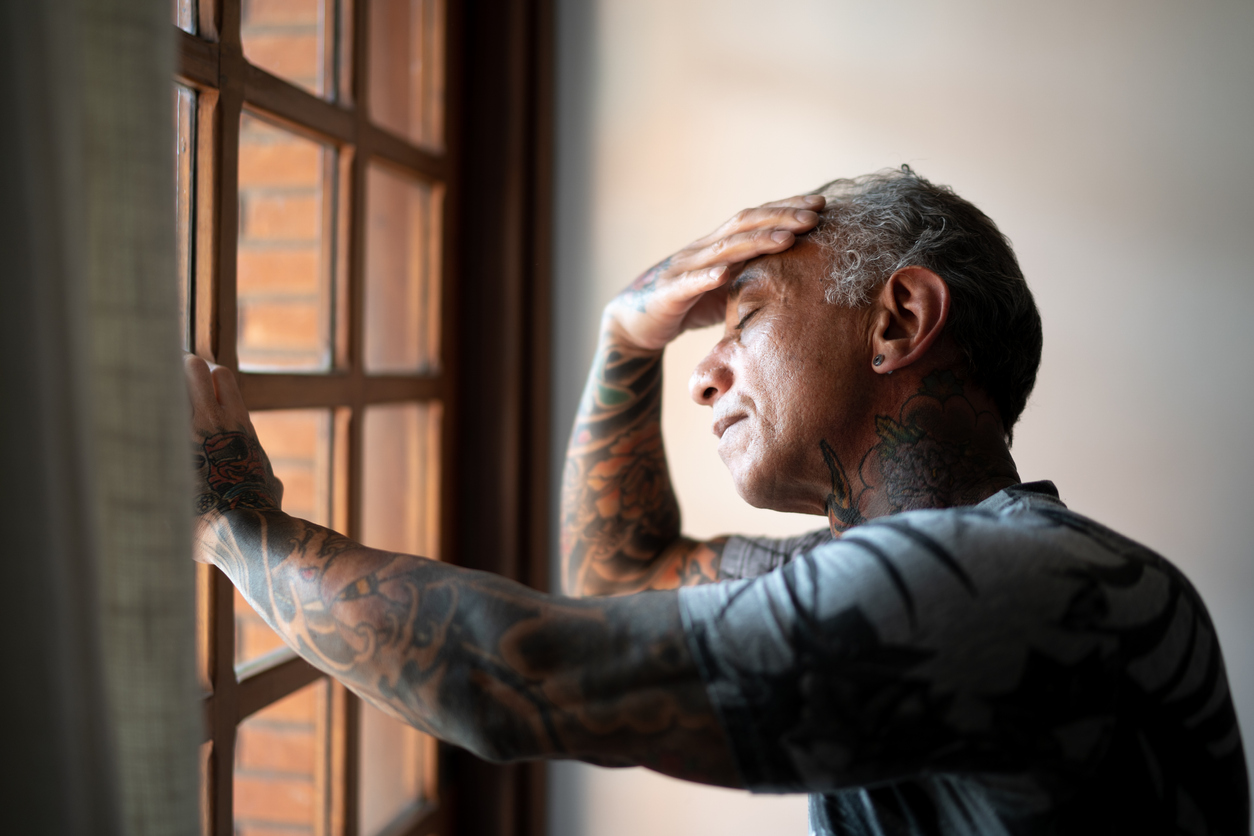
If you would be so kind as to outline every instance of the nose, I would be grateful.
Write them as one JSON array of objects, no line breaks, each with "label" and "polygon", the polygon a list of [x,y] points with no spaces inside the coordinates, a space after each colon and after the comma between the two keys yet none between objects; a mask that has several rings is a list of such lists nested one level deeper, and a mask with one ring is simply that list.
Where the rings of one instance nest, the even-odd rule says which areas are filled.
[{"label": "nose", "polygon": [[726,362],[725,351],[725,343],[720,342],[697,365],[690,379],[689,386],[691,398],[699,405],[713,406],[721,396],[730,390],[733,380],[732,374]]}]

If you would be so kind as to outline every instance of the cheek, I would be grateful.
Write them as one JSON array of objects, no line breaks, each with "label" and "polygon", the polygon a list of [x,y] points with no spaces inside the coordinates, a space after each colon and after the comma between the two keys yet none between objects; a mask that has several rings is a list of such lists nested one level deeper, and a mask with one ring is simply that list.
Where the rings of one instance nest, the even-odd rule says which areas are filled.
[{"label": "cheek", "polygon": [[776,344],[771,352],[762,359],[760,381],[764,410],[774,428],[784,436],[808,422],[817,405],[828,399],[832,380],[816,366],[811,358],[787,345]]}]

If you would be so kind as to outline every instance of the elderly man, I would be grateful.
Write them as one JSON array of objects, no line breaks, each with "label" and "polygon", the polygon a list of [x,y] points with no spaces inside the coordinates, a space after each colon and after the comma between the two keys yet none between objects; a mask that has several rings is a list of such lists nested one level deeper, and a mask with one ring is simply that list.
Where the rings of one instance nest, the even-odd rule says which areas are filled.
[{"label": "elderly man", "polygon": [[[563,583],[581,600],[544,595],[490,575],[367,548],[279,511],[280,494],[229,373],[189,358],[200,472],[198,558],[216,563],[292,646],[376,705],[443,739],[492,759],[573,758],[606,765],[640,765],[691,780],[769,792],[810,792],[812,831],[822,834],[1247,833],[1250,807],[1242,746],[1213,627],[1195,590],[1165,559],[1064,507],[1050,482],[1022,484],[1007,448],[1033,383],[1041,347],[1041,322],[1012,252],[990,219],[964,200],[906,170],[832,183],[818,192],[746,211],[643,275],[605,309],[600,346],[572,435],[563,489]],[[691,396],[711,409],[719,450],[745,500],[762,507],[827,515],[828,529],[785,542],[729,537],[703,543],[683,537],[660,436],[660,356],[678,333],[722,320],[723,336],[692,375]]]}]

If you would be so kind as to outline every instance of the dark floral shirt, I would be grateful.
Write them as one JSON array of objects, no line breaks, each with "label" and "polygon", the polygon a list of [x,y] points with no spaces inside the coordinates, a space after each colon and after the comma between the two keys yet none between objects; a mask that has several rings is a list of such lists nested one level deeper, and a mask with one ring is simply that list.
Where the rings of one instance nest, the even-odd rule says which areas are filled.
[{"label": "dark floral shirt", "polygon": [[1242,743],[1214,628],[1199,596],[1184,576],[1163,557],[1065,508],[1048,482],[1011,487],[974,507],[906,513],[865,523],[835,539],[821,532],[784,542],[733,538],[724,553],[724,574],[744,578],[680,591],[686,632],[748,788],[763,792],[810,792],[811,833],[825,834],[1235,834],[1249,834],[1249,789]]}]

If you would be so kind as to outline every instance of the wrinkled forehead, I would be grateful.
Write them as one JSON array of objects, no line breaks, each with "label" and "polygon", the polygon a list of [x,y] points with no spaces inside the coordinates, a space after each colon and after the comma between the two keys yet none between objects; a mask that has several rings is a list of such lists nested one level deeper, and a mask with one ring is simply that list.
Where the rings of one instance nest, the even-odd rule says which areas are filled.
[{"label": "wrinkled forehead", "polygon": [[743,293],[751,289],[755,292],[779,291],[789,287],[797,287],[806,282],[820,282],[824,271],[825,255],[821,248],[806,236],[801,236],[793,247],[780,253],[764,255],[748,261],[728,288],[728,299],[734,301]]}]

